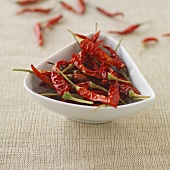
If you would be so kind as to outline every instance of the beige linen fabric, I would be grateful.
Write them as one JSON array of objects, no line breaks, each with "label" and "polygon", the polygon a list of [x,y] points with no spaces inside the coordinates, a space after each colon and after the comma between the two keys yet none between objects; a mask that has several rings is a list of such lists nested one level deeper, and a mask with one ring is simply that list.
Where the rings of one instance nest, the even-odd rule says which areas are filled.
[{"label": "beige linen fabric", "polygon": [[[56,5],[56,11],[49,15],[31,14],[24,14],[16,17],[15,12],[22,7],[8,1],[0,1],[1,8],[0,13],[0,89],[0,169],[3,170],[33,169],[38,170],[46,169],[55,170],[139,170],[166,170],[170,169],[170,79],[170,68],[169,64],[170,58],[170,38],[161,36],[164,33],[170,32],[170,26],[169,22],[170,14],[170,0],[138,0],[120,0],[122,1],[111,0],[103,1],[93,0],[88,2],[112,11],[124,11],[125,17],[118,17],[114,19],[108,18],[102,15],[92,8],[88,7],[85,16],[76,15],[60,8],[58,4],[51,1],[46,1],[40,4],[33,5],[38,6]],[[64,46],[73,41],[73,37],[66,31],[69,29],[81,33],[91,32],[95,30],[95,23],[98,22],[98,28],[104,33],[111,29],[118,30],[122,29],[129,25],[144,21],[151,21],[151,23],[143,26],[133,34],[123,36],[123,40],[122,44],[126,49],[156,93],[156,99],[153,105],[147,110],[130,117],[112,121],[105,124],[86,124],[72,121],[58,114],[47,110],[33,101],[26,92],[23,86],[23,81],[25,73],[12,72],[12,68],[30,68],[30,64],[36,64]],[[44,31],[44,47],[38,47],[32,28],[35,22],[44,21],[50,17],[63,14],[65,20],[52,29]],[[152,45],[148,48],[139,56],[141,49],[141,40],[148,36],[156,36],[159,40],[158,44]],[[110,35],[119,41],[122,36],[114,35]],[[77,1],[66,1],[76,6]]]}]

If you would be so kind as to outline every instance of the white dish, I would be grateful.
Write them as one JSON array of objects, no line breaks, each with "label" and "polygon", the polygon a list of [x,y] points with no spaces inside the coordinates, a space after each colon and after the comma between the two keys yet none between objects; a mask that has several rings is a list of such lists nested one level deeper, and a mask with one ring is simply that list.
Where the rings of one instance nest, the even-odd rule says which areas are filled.
[{"label": "white dish", "polygon": [[[131,115],[142,111],[149,107],[153,103],[155,96],[154,92],[141,73],[124,48],[120,46],[117,52],[122,59],[125,63],[129,71],[131,77],[134,84],[141,93],[143,95],[151,96],[150,98],[140,101],[133,103],[120,106],[116,108],[112,107],[105,107],[96,109],[96,106],[86,106],[75,104],[65,103],[67,102],[62,102],[42,96],[37,93],[43,91],[43,87],[40,87],[39,84],[41,81],[37,77],[30,73],[25,77],[24,82],[24,86],[28,92],[39,104],[48,109],[59,114],[62,114],[70,119],[82,122],[91,123],[102,123],[110,121],[119,118]],[[41,62],[35,67],[39,69],[50,70],[52,66],[45,62],[55,62],[63,59],[68,60],[70,59],[73,52],[78,53],[80,49],[76,41],[71,43],[62,49],[48,57],[48,58]],[[115,49],[118,43],[117,41],[110,37],[104,34],[100,34],[100,38],[104,40],[104,44],[109,46]],[[87,36],[90,37],[94,34],[92,33],[88,33]]]}]

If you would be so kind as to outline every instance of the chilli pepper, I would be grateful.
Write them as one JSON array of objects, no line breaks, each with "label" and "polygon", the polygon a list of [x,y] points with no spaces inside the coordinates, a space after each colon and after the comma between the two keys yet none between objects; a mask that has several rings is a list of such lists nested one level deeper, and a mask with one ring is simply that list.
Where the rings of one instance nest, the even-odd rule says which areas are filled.
[{"label": "chilli pepper", "polygon": [[113,30],[109,31],[108,32],[108,33],[113,34],[125,35],[128,34],[132,33],[138,29],[141,25],[146,24],[144,23],[140,23],[132,25],[121,31],[111,31]]},{"label": "chilli pepper", "polygon": [[55,71],[55,67],[60,68],[58,69],[62,70],[68,67],[69,63],[68,61],[64,60],[59,60],[59,61],[55,63],[53,68]]},{"label": "chilli pepper", "polygon": [[118,67],[122,66],[122,63],[120,62],[118,62],[113,59],[99,47],[95,43],[88,39],[82,39],[79,37],[74,33],[70,31],[77,40],[79,43],[84,52],[86,52],[91,56],[92,56],[96,59],[109,65],[114,66],[120,66]]},{"label": "chilli pepper", "polygon": [[108,91],[108,97],[110,101],[109,103],[113,103],[111,104],[115,107],[117,107],[118,104],[120,100],[119,84],[119,82],[117,81],[111,81],[110,84]]},{"label": "chilli pepper", "polygon": [[[69,91],[69,86],[66,81],[59,73],[53,72],[51,74],[51,79],[54,87],[58,94],[65,100],[74,101],[80,103],[89,104],[93,104],[93,102],[89,101],[76,98],[71,95]],[[56,68],[59,70],[57,67]]]},{"label": "chilli pepper", "polygon": [[118,81],[130,83],[130,81],[128,81],[121,79],[117,78],[116,72],[115,75],[112,73],[110,73],[106,71],[101,72],[94,70],[90,70],[82,64],[81,59],[81,55],[77,54],[77,55],[73,53],[72,56],[72,61],[75,66],[76,67],[82,71],[80,72],[84,72],[83,73],[93,77],[104,79],[113,80],[118,80]]},{"label": "chilli pepper", "polygon": [[78,0],[78,3],[80,8],[80,12],[78,13],[83,14],[84,14],[86,9],[86,5],[84,1],[85,0]]},{"label": "chilli pepper", "polygon": [[139,99],[144,99],[149,98],[149,96],[145,96],[141,95],[139,91],[134,87],[130,84],[124,83],[120,83],[119,87],[120,91],[120,93],[121,97],[127,99],[127,98],[141,100]]},{"label": "chilli pepper", "polygon": [[60,15],[56,17],[51,19],[46,22],[44,27],[49,28],[54,25],[58,23],[63,17],[64,16]]},{"label": "chilli pepper", "polygon": [[[80,83],[85,82],[90,80],[87,76],[81,73],[75,73],[73,74],[68,74],[67,77],[73,81],[73,82],[77,84]],[[63,72],[63,71],[62,70],[62,72]]]},{"label": "chilli pepper", "polygon": [[41,46],[43,46],[43,38],[42,29],[42,25],[40,23],[36,23],[33,28],[34,30],[34,32],[38,41],[38,45]]},{"label": "chilli pepper", "polygon": [[124,16],[124,13],[120,12],[111,13],[102,8],[98,7],[96,7],[97,11],[98,11],[106,16],[113,18],[113,17],[120,16]]},{"label": "chilli pepper", "polygon": [[17,15],[28,12],[32,12],[41,13],[47,14],[50,13],[51,9],[52,8],[25,8],[15,13],[17,14]]},{"label": "chilli pepper", "polygon": [[81,59],[81,56],[82,55],[78,54],[77,55],[73,53],[72,56],[72,61],[75,67],[76,67],[83,73],[90,76],[98,78],[102,78],[102,77],[99,72],[95,70],[91,70],[84,66]]},{"label": "chilli pepper", "polygon": [[170,33],[166,33],[166,34],[161,35],[164,37],[170,37]]},{"label": "chilli pepper", "polygon": [[62,6],[64,8],[72,12],[77,14],[78,12],[71,6],[67,3],[63,1],[60,1],[60,3]]},{"label": "chilli pepper", "polygon": [[[31,64],[31,66],[32,70],[37,77],[47,84],[51,86],[52,86],[52,84],[51,80],[49,76],[49,72],[48,74],[46,73],[47,74],[42,73],[38,70]],[[51,74],[51,73],[50,72],[50,74]]]},{"label": "chilli pepper", "polygon": [[148,44],[152,42],[156,42],[154,43],[158,42],[158,39],[155,37],[146,37],[148,38],[144,38],[142,41],[142,44],[145,46]]},{"label": "chilli pepper", "polygon": [[41,1],[42,0],[18,0],[14,2],[18,3],[16,4],[23,5],[27,5]]},{"label": "chilli pepper", "polygon": [[122,63],[120,67],[118,66],[115,67],[119,70],[125,68],[127,70],[125,63],[123,62],[116,52],[117,51],[114,51],[111,47],[104,45],[102,46],[110,52],[110,57],[114,59],[114,60]]},{"label": "chilli pepper", "polygon": [[58,73],[52,71],[51,74],[51,80],[54,87],[57,92],[60,96],[63,96],[64,93],[69,91],[69,88],[67,83],[63,77]]}]

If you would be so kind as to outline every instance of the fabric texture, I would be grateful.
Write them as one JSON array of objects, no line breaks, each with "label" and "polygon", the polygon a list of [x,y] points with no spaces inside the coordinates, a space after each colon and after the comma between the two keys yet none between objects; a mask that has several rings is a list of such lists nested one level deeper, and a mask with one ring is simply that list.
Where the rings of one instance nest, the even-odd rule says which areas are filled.
[{"label": "fabric texture", "polygon": [[[21,15],[15,15],[16,11],[25,8],[9,1],[0,1],[0,56],[1,60],[0,65],[0,167],[1,170],[37,169],[68,170],[160,170],[170,170],[170,72],[169,63],[170,55],[170,37],[163,37],[162,34],[170,32],[169,18],[170,14],[170,0],[157,0],[159,1],[151,0],[132,0],[128,1],[124,0],[118,1],[114,0],[100,1],[96,0],[86,1],[88,4],[85,15],[77,15],[69,11],[62,9],[59,4],[51,0],[27,6],[30,7],[55,7],[51,14],[25,13]],[[156,93],[156,99],[154,103],[151,107],[144,111],[135,115],[113,121],[103,124],[86,124],[70,120],[59,114],[50,111],[37,104],[27,93],[23,85],[23,81],[26,74],[19,72],[12,72],[12,68],[24,68],[29,69],[31,64],[35,65],[50,55],[59,50],[74,40],[67,29],[83,34],[95,31],[95,23],[97,23],[99,29],[103,34],[110,30],[122,30],[131,24],[148,22],[132,34],[122,36],[111,34],[110,36],[118,40],[123,37],[122,44],[137,65],[148,82]],[[61,13],[64,17],[62,22],[50,29],[44,30],[44,47],[38,47],[37,42],[33,30],[34,23],[43,22],[52,17],[60,15]],[[99,13],[94,7],[94,5],[101,7],[109,11],[114,12],[120,11],[124,13],[124,17],[109,18]],[[142,38],[153,36],[158,38],[159,42],[151,45],[143,50],[141,43]],[[65,1],[78,8],[77,0]]]}]

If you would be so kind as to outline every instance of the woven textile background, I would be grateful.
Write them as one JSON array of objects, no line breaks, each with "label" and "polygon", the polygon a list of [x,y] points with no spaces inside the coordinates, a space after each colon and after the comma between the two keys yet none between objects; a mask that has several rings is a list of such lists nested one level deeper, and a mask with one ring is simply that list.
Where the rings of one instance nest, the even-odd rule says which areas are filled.
[{"label": "woven textile background", "polygon": [[[57,170],[141,170],[166,170],[170,169],[170,66],[170,37],[163,37],[162,34],[166,33],[170,33],[170,0],[123,0],[119,1],[113,0],[97,0],[85,1],[95,5],[111,11],[119,11],[124,12],[125,17],[108,18],[97,12],[92,5],[88,7],[84,15],[77,15],[65,10],[61,8],[59,4],[53,0],[29,6],[40,7],[55,6],[55,10],[51,14],[47,15],[31,13],[16,16],[15,12],[23,8],[23,7],[11,2],[13,0],[0,1],[1,10],[0,11],[0,93],[0,170],[16,170],[31,169],[40,170],[44,169]],[[124,36],[122,44],[135,62],[148,82],[156,93],[156,99],[153,105],[148,109],[135,115],[117,120],[104,124],[86,124],[72,121],[58,114],[47,110],[36,103],[26,92],[23,85],[23,81],[26,74],[19,72],[12,72],[12,68],[24,68],[29,69],[31,64],[35,65],[50,55],[63,47],[73,41],[73,37],[68,33],[68,29],[84,34],[95,30],[95,23],[98,22],[98,29],[105,34],[109,30],[120,30],[132,24],[144,22],[149,21],[151,22],[142,26],[134,33]],[[35,23],[45,21],[49,18],[61,14],[65,17],[62,22],[51,29],[44,31],[44,47],[38,47],[32,28]],[[159,42],[152,45],[143,51],[142,55],[138,55],[142,52],[141,40],[149,36],[154,36],[158,38]],[[72,6],[77,6],[77,0],[67,0]],[[111,36],[118,40],[122,37],[121,36],[112,34]]]}]

